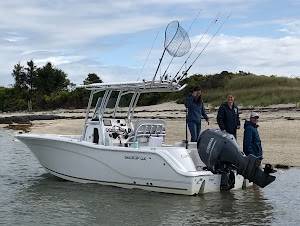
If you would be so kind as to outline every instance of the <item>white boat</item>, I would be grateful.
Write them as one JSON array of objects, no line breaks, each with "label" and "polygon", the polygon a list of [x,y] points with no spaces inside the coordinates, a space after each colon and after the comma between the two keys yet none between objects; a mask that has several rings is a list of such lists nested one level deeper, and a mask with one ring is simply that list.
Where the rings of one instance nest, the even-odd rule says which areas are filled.
[{"label": "white boat", "polygon": [[[134,188],[157,192],[191,195],[210,192],[217,192],[221,190],[240,189],[245,185],[245,177],[262,187],[272,182],[276,178],[259,169],[260,160],[254,157],[245,157],[239,149],[233,136],[216,129],[210,129],[203,132],[198,143],[184,142],[180,141],[168,146],[164,141],[167,134],[165,127],[165,121],[161,119],[133,119],[134,110],[141,95],[145,93],[164,92],[178,92],[187,86],[178,84],[184,76],[178,79],[161,76],[157,81],[154,76],[153,80],[118,83],[102,83],[80,86],[87,89],[91,92],[84,123],[82,135],[67,135],[36,134],[28,133],[15,135],[15,137],[24,143],[32,152],[46,171],[60,178],[81,183],[96,183],[126,188]],[[127,103],[127,108],[121,108],[123,102]],[[93,116],[89,117],[91,109],[94,109]]]},{"label": "white boat", "polygon": [[[14,135],[31,150],[47,172],[63,179],[83,183],[96,183],[126,188],[135,188],[153,191],[188,195],[232,189],[239,189],[243,187],[244,179],[233,167],[228,171],[233,172],[234,180],[225,184],[221,182],[225,172],[211,168],[204,164],[199,155],[201,151],[207,152],[209,148],[217,147],[217,139],[209,138],[210,142],[202,143],[204,133],[220,134],[224,139],[228,139],[237,145],[232,135],[224,133],[217,129],[210,129],[202,133],[198,146],[207,145],[198,151],[197,143],[178,142],[172,145],[165,145],[164,140],[166,135],[165,121],[161,119],[140,119],[133,123],[132,118],[138,98],[142,93],[161,92],[172,92],[179,91],[186,86],[164,81],[143,81],[139,82],[117,83],[104,83],[94,84],[83,86],[91,92],[83,129],[83,134],[79,136],[54,135],[25,133]],[[128,105],[126,117],[119,117],[120,113],[124,116],[124,110],[118,111],[122,98],[129,95],[132,99],[127,99]],[[99,97],[94,110],[93,118],[88,116],[92,106],[93,100],[99,93],[103,94]],[[111,100],[114,100],[114,108],[107,108]],[[225,188],[229,183],[234,183],[229,187]],[[243,156],[239,150],[238,155]]]}]

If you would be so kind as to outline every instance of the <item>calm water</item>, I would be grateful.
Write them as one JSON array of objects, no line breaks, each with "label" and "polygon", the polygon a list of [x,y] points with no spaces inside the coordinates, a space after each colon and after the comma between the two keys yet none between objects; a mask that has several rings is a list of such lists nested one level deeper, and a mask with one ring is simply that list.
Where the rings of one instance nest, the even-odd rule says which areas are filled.
[{"label": "calm water", "polygon": [[13,134],[0,129],[0,224],[5,225],[116,225],[221,225],[300,225],[300,169],[283,170],[275,182],[265,188],[254,191],[253,189],[207,194],[191,197],[187,196],[164,194],[135,190],[130,190],[98,185],[72,183],[60,180],[46,173],[28,149],[20,142],[14,140]]}]

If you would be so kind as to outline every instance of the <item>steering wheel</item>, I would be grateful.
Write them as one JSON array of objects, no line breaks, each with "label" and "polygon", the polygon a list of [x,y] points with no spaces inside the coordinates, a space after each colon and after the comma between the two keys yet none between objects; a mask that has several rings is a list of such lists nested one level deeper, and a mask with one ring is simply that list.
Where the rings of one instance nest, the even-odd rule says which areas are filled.
[{"label": "steering wheel", "polygon": [[127,133],[126,129],[125,129],[118,125],[114,125],[112,128],[113,131],[119,135],[125,135],[123,136],[127,135]]}]

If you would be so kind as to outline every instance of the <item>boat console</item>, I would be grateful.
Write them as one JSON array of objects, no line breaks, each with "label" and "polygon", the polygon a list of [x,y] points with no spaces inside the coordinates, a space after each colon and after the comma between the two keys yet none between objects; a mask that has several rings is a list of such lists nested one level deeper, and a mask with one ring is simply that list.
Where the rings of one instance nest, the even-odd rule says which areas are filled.
[{"label": "boat console", "polygon": [[89,121],[86,125],[86,131],[84,139],[85,141],[92,142],[96,144],[103,144],[107,146],[113,145],[117,145],[122,146],[122,144],[126,143],[127,140],[132,130],[132,127],[126,123],[125,119],[107,118],[102,119],[102,124],[97,120],[98,121],[94,120]]},{"label": "boat console", "polygon": [[87,123],[86,131],[84,139],[85,141],[92,142],[96,144],[103,144],[107,146],[121,146],[130,147],[134,142],[138,142],[139,146],[160,146],[163,142],[166,134],[165,129],[165,121],[161,119],[141,119],[137,120],[133,127],[131,123],[127,123],[125,119],[107,118],[102,119],[102,124],[97,120],[92,120]]}]

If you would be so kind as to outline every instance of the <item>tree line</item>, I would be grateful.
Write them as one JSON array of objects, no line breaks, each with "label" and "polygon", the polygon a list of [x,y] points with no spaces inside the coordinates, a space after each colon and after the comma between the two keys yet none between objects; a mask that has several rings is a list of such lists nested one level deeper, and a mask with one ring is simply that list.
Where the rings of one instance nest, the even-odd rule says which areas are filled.
[{"label": "tree line", "polygon": [[[267,106],[273,104],[277,104],[294,103],[300,106],[300,79],[284,77],[257,75],[247,72],[240,71],[237,73],[233,73],[226,71],[220,73],[207,75],[197,74],[191,75],[180,83],[187,84],[187,88],[180,92],[172,93],[155,93],[143,94],[140,98],[138,105],[143,106],[153,105],[169,101],[175,101],[178,103],[183,103],[191,88],[197,85],[202,87],[203,91],[202,98],[207,106],[218,106],[225,98],[228,92],[233,92],[236,100],[239,105],[246,106]],[[72,83],[67,77],[66,73],[60,69],[54,67],[52,63],[48,62],[43,67],[37,67],[31,59],[24,67],[20,62],[15,65],[11,74],[14,79],[14,84],[10,87],[0,87],[0,111],[4,112],[13,111],[22,111],[27,110],[31,111],[50,110],[61,108],[66,109],[72,109],[85,108],[89,98],[89,92],[85,89],[75,89],[76,84]],[[103,83],[102,79],[96,73],[89,73],[82,84],[99,83]]]},{"label": "tree line", "polygon": [[[22,66],[20,62],[15,65],[11,74],[14,79],[14,83],[11,88],[0,87],[0,111],[4,112],[11,111],[36,110],[34,111],[62,108],[70,109],[71,108],[84,108],[88,100],[89,94],[85,89],[75,89],[76,84],[70,82],[65,72],[60,69],[54,67],[52,63],[48,61],[43,67],[37,67],[32,60],[27,62],[26,66]],[[83,82],[84,84],[97,83],[101,83],[103,82],[97,74],[93,73],[89,73]]]}]

